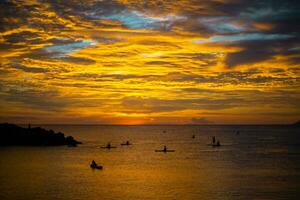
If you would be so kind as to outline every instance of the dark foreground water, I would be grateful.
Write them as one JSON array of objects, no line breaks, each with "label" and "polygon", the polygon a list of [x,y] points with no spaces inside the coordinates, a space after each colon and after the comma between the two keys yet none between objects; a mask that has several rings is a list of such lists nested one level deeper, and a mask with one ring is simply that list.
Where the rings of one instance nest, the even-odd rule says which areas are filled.
[{"label": "dark foreground water", "polygon": [[[300,129],[286,126],[51,126],[42,126],[57,131],[61,131],[84,142],[85,143],[77,148],[59,147],[0,147],[0,200],[32,199],[90,200],[107,199],[188,199],[226,199],[230,200],[239,199],[300,199]],[[207,145],[213,135],[220,139],[222,146],[217,149]],[[90,169],[89,164],[92,159],[103,165],[105,170],[99,171]],[[155,153],[154,149],[160,149],[164,145],[176,150],[174,153]],[[108,142],[111,142],[119,148],[109,150],[98,148]],[[120,143],[129,139],[135,145],[121,148]],[[240,131],[240,135],[235,134],[236,129]],[[192,139],[194,133],[196,138]]]}]

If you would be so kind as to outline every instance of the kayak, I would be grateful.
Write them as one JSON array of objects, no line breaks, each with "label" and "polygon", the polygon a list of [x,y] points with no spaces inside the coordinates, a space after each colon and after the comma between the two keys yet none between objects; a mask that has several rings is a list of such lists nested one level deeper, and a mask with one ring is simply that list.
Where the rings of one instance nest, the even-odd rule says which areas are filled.
[{"label": "kayak", "polygon": [[175,152],[175,150],[155,150],[155,152],[166,152],[164,153],[169,152]]},{"label": "kayak", "polygon": [[221,145],[222,144],[217,145],[219,144],[206,144],[209,146],[216,147],[220,147]]},{"label": "kayak", "polygon": [[90,167],[93,169],[97,169],[102,170],[104,168],[101,166],[97,166],[99,165],[95,166],[94,167],[91,163]]},{"label": "kayak", "polygon": [[128,146],[133,144],[121,143],[122,146]]},{"label": "kayak", "polygon": [[109,147],[104,146],[100,147],[106,149],[116,148],[118,147],[111,146],[113,147]]}]

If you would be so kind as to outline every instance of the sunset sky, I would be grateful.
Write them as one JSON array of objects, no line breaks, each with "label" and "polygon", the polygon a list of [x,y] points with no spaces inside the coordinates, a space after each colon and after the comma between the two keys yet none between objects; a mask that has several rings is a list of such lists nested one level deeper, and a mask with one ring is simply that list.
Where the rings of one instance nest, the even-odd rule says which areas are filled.
[{"label": "sunset sky", "polygon": [[300,119],[300,4],[298,0],[145,0],[39,0],[0,0],[0,122],[24,123],[89,124],[208,124],[291,123]]}]

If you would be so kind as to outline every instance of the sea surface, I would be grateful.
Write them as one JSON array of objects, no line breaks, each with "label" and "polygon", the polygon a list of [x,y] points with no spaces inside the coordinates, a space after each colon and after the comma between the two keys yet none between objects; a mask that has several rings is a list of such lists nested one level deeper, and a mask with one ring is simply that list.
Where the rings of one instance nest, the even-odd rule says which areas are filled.
[{"label": "sea surface", "polygon": [[[0,147],[0,200],[7,200],[36,200],[77,200],[100,200],[163,199],[171,200],[178,199],[182,200],[217,199],[227,200],[244,199],[271,200],[284,199],[300,199],[300,128],[288,126],[157,126],[107,126],[45,125],[41,127],[71,135],[84,143],[76,148],[64,147]],[[104,170],[92,170],[89,165],[92,160],[104,166]],[[209,145],[212,135],[221,141],[221,147],[213,147]],[[176,152],[164,153],[155,152],[156,149],[162,149],[164,145]],[[99,148],[109,142],[118,148],[110,150]],[[120,143],[130,140],[134,145],[121,147]],[[236,131],[240,131],[240,135],[236,135]],[[195,135],[194,140],[191,135]]]}]

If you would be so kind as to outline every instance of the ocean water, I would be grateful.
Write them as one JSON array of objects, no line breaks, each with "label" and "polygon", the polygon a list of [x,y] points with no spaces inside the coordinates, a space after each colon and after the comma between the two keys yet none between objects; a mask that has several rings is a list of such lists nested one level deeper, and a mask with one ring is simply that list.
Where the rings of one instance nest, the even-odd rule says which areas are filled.
[{"label": "ocean water", "polygon": [[[44,125],[45,128],[63,132],[67,135],[71,135],[84,143],[77,148],[61,147],[0,147],[0,200],[36,199],[87,200],[144,199],[182,199],[186,200],[213,199],[226,199],[230,200],[239,199],[300,199],[300,128],[285,126],[72,126]],[[216,148],[208,145],[211,141],[211,136],[215,136],[221,141],[222,147]],[[103,165],[104,170],[93,170],[88,166],[93,159],[99,164]],[[162,149],[164,145],[176,151],[172,153],[157,153],[154,149]],[[118,147],[110,150],[99,148],[109,142]],[[119,146],[125,140],[130,140],[134,144],[131,146]],[[234,134],[237,130],[241,131],[239,135]],[[197,136],[192,140],[192,135]]]}]

